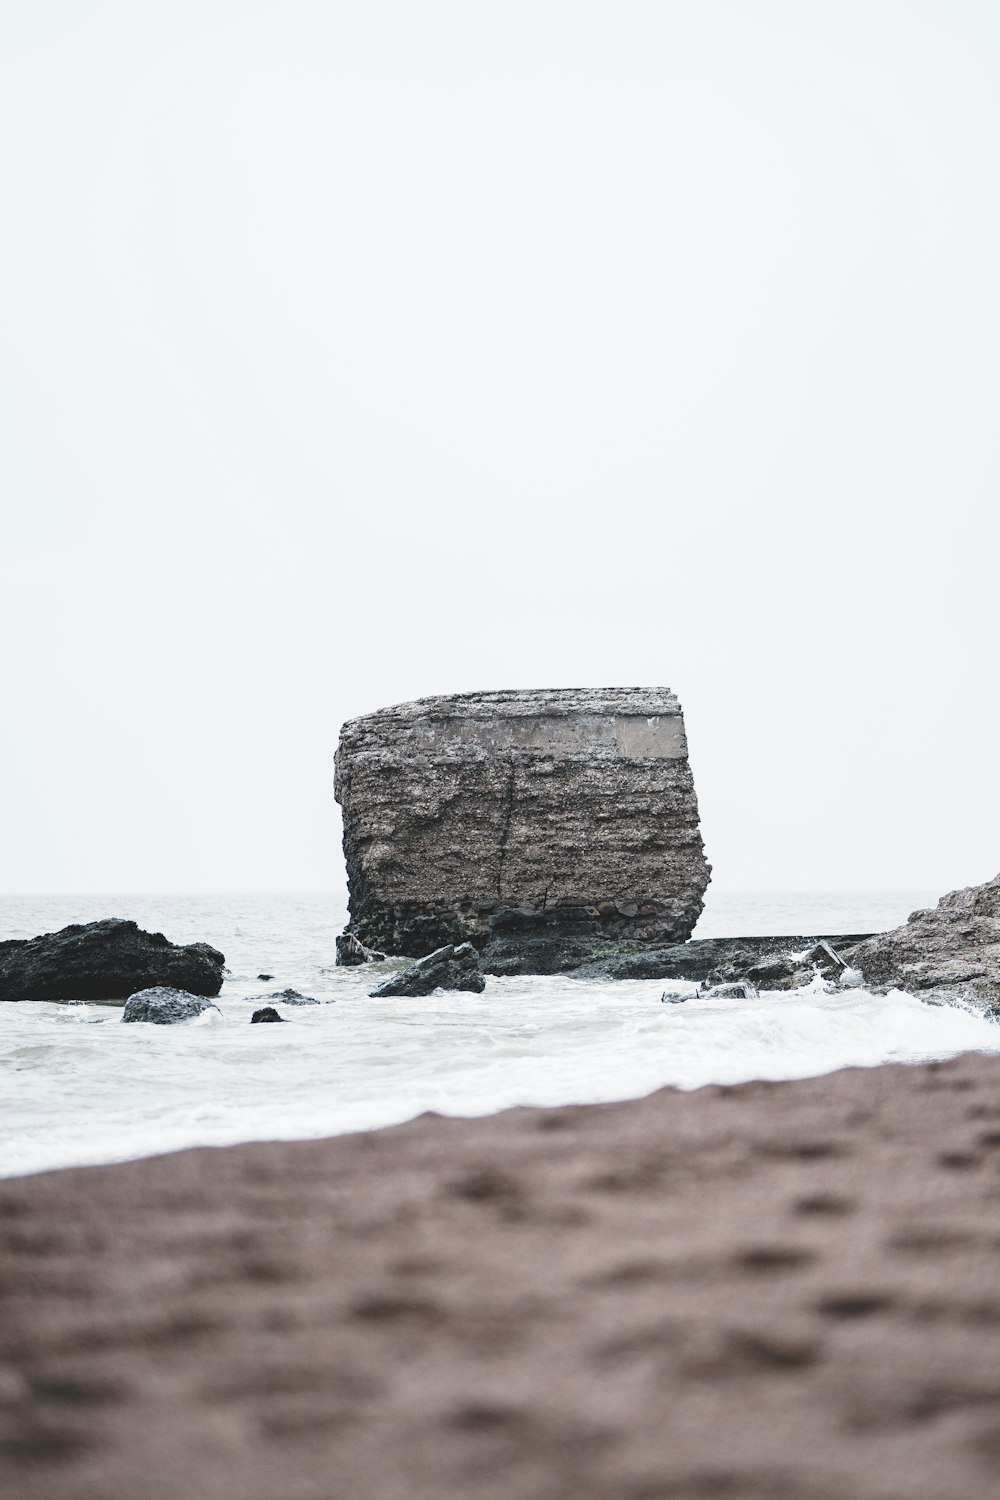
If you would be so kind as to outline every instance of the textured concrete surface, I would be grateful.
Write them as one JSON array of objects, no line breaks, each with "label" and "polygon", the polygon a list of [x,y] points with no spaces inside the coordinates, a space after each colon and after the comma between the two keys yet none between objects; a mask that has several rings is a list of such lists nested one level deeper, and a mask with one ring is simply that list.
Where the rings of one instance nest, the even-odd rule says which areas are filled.
[{"label": "textured concrete surface", "polygon": [[419,956],[447,943],[485,942],[490,915],[510,907],[575,915],[594,922],[609,941],[683,942],[697,921],[708,880],[680,705],[668,688],[622,688],[481,693],[426,699],[363,716],[344,725],[337,755],[336,794],[343,807],[352,930],[370,948]]},{"label": "textured concrete surface", "polygon": [[8,1500],[650,1500],[983,1500],[1000,1492],[1000,1061],[973,1056],[940,1065],[854,1070],[803,1082],[672,1092],[617,1106],[515,1111],[472,1122],[426,1117],[394,1130],[324,1141],[188,1152],[121,1166],[56,1173],[0,1183],[0,1493]]}]

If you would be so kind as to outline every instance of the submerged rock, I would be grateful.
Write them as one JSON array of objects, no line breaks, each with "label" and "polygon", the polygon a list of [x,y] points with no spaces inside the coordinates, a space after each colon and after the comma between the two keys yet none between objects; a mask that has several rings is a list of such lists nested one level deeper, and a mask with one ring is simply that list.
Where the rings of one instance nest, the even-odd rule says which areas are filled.
[{"label": "submerged rock", "polygon": [[754,999],[758,997],[758,990],[752,982],[745,980],[720,984],[711,987],[704,992],[704,998],[727,998]]},{"label": "submerged rock", "polygon": [[171,943],[163,934],[145,932],[134,921],[110,918],[87,924],[76,924],[31,939],[0,942],[0,1000],[13,1001],[92,1000],[123,999],[152,986],[176,987],[195,995],[216,996],[223,982],[224,954],[202,942],[183,946]]},{"label": "submerged rock", "polygon": [[[557,943],[594,933],[604,946],[678,943],[688,938],[700,912],[710,870],[704,856],[681,709],[676,697],[665,687],[488,692],[425,699],[372,713],[344,725],[336,761],[336,794],[343,808],[351,919],[347,934],[372,950],[425,956],[440,947],[469,940],[480,946],[497,938],[489,919],[512,907],[543,921]],[[558,972],[560,960],[532,941],[530,961],[549,966],[523,972]],[[502,938],[508,949],[529,941],[528,929],[509,927]],[[358,962],[357,951],[342,942],[338,962]]]},{"label": "submerged rock", "polygon": [[146,989],[130,996],[123,1009],[121,1017],[122,1022],[148,1022],[164,1025],[186,1021],[208,1010],[219,1010],[212,1001],[198,995],[178,989],[160,986]]},{"label": "submerged rock", "polygon": [[260,1008],[254,1011],[251,1017],[251,1024],[266,1023],[283,1023],[284,1018],[280,1016],[276,1009],[269,1006]]},{"label": "submerged rock", "polygon": [[299,1006],[319,1005],[321,1002],[312,997],[305,996],[293,989],[289,988],[282,991],[274,992],[270,994],[250,997],[251,1003],[259,1001],[266,1001],[279,1002],[286,1005]]},{"label": "submerged rock", "polygon": [[398,996],[420,997],[429,995],[436,989],[482,993],[485,987],[485,980],[479,966],[478,954],[473,946],[467,943],[459,946],[447,945],[392,975],[371,993],[371,998]]},{"label": "submerged rock", "polygon": [[983,1001],[992,1012],[1000,1013],[1000,875],[982,885],[956,890],[942,897],[935,908],[914,911],[902,927],[873,937],[842,952],[842,958],[861,971],[866,983],[880,987],[897,987],[927,996],[970,998]]}]

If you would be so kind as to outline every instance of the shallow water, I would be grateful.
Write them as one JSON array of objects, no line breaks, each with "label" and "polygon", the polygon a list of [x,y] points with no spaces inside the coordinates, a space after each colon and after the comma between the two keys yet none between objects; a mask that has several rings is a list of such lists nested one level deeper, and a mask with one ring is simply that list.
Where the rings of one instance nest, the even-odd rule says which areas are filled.
[{"label": "shallow water", "polygon": [[[900,992],[877,998],[860,989],[827,995],[821,986],[749,1000],[715,999],[662,1005],[663,981],[604,983],[557,978],[488,979],[484,996],[439,994],[423,1000],[368,1000],[372,972],[333,967],[333,937],[344,921],[343,902],[332,896],[4,897],[4,937],[23,936],[103,915],[124,914],[181,942],[204,938],[225,951],[229,970],[216,1011],[179,1026],[122,1025],[115,1006],[0,1003],[0,1174],[137,1157],[188,1145],[220,1145],[250,1139],[311,1137],[394,1123],[429,1109],[456,1115],[482,1114],[515,1104],[553,1105],[634,1097],[666,1084],[684,1086],[817,1075],[844,1066],[939,1058],[965,1050],[1000,1051],[1000,1026],[958,1008],[928,1006]],[[867,897],[857,893],[758,896],[718,899],[698,935],[778,931],[831,931],[893,925],[932,894]],[[285,1010],[288,1025],[249,1026],[254,997],[289,985],[326,1003]],[[693,995],[695,986],[669,985]]]}]

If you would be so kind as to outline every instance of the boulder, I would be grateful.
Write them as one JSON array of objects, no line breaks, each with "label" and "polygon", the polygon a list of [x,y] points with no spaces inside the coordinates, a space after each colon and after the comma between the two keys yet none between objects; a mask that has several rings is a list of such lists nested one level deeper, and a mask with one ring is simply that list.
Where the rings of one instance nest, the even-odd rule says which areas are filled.
[{"label": "boulder", "polygon": [[224,954],[206,944],[174,945],[163,934],[146,932],[133,921],[111,918],[85,924],[76,924],[31,939],[0,942],[0,1000],[13,1001],[96,1000],[123,999],[150,987],[167,986],[204,996],[217,996],[223,981]]},{"label": "boulder", "polygon": [[347,931],[335,939],[336,959],[336,966],[359,966],[368,963],[386,960],[387,954],[366,947],[352,932]]},{"label": "boulder", "polygon": [[284,1018],[280,1016],[276,1009],[269,1006],[260,1008],[254,1011],[251,1017],[251,1024],[268,1023],[282,1023]]},{"label": "boulder", "polygon": [[838,983],[850,967],[846,959],[827,940],[822,939],[806,955],[807,960],[824,978]]},{"label": "boulder", "polygon": [[992,1011],[1000,1013],[1000,875],[982,885],[956,890],[942,897],[935,908],[914,911],[902,927],[870,938],[851,948],[841,950],[841,959],[860,970],[866,983],[879,988],[899,987],[927,998],[968,998],[981,1001]]},{"label": "boulder", "polygon": [[[336,759],[335,793],[342,806],[350,908],[348,934],[365,948],[396,954],[428,955],[439,947],[471,941],[479,948],[491,939],[490,918],[505,909],[520,908],[573,938],[582,919],[597,932],[604,946],[678,943],[688,938],[701,911],[710,871],[704,855],[681,706],[668,688],[627,687],[606,689],[550,689],[485,692],[429,698],[381,710],[344,724]],[[360,953],[348,942],[338,945],[338,963],[357,963]],[[513,948],[529,935],[511,928],[503,939]],[[536,942],[532,958],[544,957]]]},{"label": "boulder", "polygon": [[[287,1005],[298,1006],[306,1006],[319,1005],[321,1002],[312,997],[305,996],[293,989],[289,988],[282,991],[274,992],[270,994],[250,997],[252,1003],[261,1002],[276,1002]],[[328,1003],[336,1003],[332,1001]]]},{"label": "boulder", "polygon": [[149,1022],[161,1025],[174,1024],[188,1020],[208,1010],[218,1011],[218,1007],[202,996],[178,989],[160,986],[145,989],[130,996],[123,1009],[121,1018],[122,1022]]},{"label": "boulder", "polygon": [[479,965],[478,954],[471,944],[466,943],[459,946],[447,945],[392,975],[371,993],[371,998],[398,996],[420,997],[429,995],[436,989],[481,993],[485,987],[485,980]]}]

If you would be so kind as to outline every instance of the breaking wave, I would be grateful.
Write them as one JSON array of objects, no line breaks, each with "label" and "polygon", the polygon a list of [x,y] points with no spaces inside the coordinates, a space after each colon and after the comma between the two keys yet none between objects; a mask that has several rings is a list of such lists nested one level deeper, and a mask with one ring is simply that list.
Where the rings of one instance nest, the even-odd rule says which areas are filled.
[{"label": "breaking wave", "polygon": [[[625,1099],[668,1085],[684,1088],[822,1074],[842,1067],[931,1060],[970,1050],[1000,1052],[1000,1026],[962,1007],[930,1006],[900,991],[877,997],[860,988],[827,994],[821,985],[748,999],[694,998],[695,986],[669,985],[693,998],[663,1005],[664,981],[596,982],[557,978],[491,978],[484,995],[439,994],[426,999],[368,1000],[371,973],[332,967],[332,937],[343,917],[327,897],[155,898],[110,902],[109,898],[37,898],[4,933],[15,937],[110,913],[131,916],[181,942],[204,937],[226,950],[231,968],[215,1011],[175,1027],[120,1024],[120,1009],[97,1005],[1,1004],[0,1016],[0,1172],[6,1175],[131,1158],[196,1145],[223,1145],[250,1139],[315,1137],[397,1123],[429,1109],[456,1115],[483,1114],[517,1104],[552,1105]],[[288,986],[329,1003],[286,1010],[286,1025],[249,1026],[255,996]]]}]

